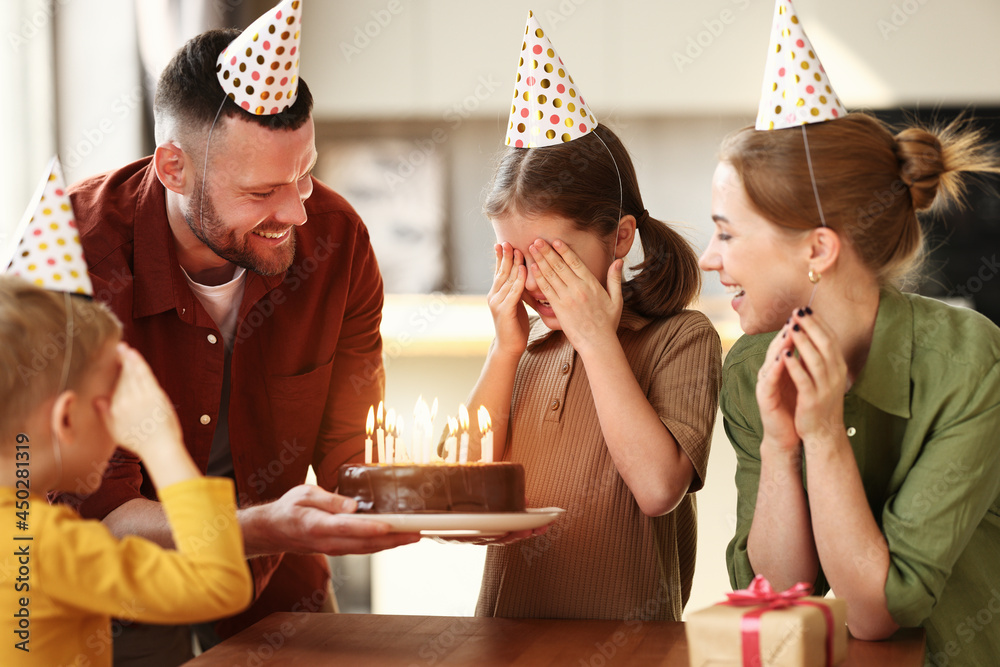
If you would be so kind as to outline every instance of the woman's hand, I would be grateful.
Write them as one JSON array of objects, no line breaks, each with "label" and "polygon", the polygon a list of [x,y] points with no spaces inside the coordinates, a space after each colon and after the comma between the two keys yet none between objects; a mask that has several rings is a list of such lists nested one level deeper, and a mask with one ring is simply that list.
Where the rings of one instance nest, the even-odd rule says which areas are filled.
[{"label": "woman's hand", "polygon": [[792,325],[790,319],[772,341],[767,350],[764,362],[759,370],[756,388],[756,396],[764,431],[764,440],[775,447],[777,451],[787,454],[797,453],[801,443],[801,438],[796,428],[795,415],[797,400],[797,389],[786,368],[787,355],[792,349],[792,341],[789,336]]},{"label": "woman's hand", "polygon": [[527,312],[521,300],[526,278],[526,268],[522,254],[508,243],[495,244],[496,261],[494,279],[487,297],[496,333],[496,350],[505,354],[519,358],[526,348],[529,328]]},{"label": "woman's hand", "polygon": [[795,386],[797,393],[794,415],[795,430],[805,444],[832,443],[845,439],[843,412],[843,402],[847,384],[847,365],[834,331],[819,317],[809,309],[794,312],[789,326],[788,337],[799,356],[785,354],[784,361],[788,374]]},{"label": "woman's hand", "polygon": [[621,280],[623,260],[614,260],[608,270],[606,290],[580,258],[561,240],[555,239],[551,245],[539,238],[528,249],[534,261],[531,269],[539,288],[551,305],[563,331],[574,348],[582,353],[589,349],[598,349],[607,344],[618,344],[617,331],[623,307]]}]

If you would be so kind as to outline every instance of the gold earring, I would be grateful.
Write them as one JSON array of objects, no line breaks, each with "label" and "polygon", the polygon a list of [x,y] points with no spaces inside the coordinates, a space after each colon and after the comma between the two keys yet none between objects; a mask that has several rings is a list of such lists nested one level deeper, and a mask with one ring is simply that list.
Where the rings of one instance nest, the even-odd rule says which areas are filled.
[{"label": "gold earring", "polygon": [[808,278],[810,282],[814,284],[818,283],[821,279],[821,273],[817,272],[812,269],[808,270]]}]

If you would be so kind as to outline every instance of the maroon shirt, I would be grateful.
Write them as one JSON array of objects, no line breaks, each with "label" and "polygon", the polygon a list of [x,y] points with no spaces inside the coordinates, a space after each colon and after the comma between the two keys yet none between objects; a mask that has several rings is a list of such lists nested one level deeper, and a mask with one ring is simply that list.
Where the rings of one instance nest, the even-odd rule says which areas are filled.
[{"label": "maroon shirt", "polygon": [[[267,277],[248,271],[232,350],[229,432],[239,506],[272,501],[303,480],[311,463],[322,487],[335,489],[337,468],[344,462],[362,460],[366,411],[385,394],[379,330],[384,289],[367,230],[358,215],[342,197],[314,179],[314,192],[306,202],[307,223],[295,229],[297,247],[292,267],[282,275]],[[147,157],[121,169],[82,182],[71,189],[71,197],[97,300],[107,302],[123,322],[125,340],[143,354],[176,408],[188,450],[199,469],[206,470],[219,411],[223,378],[224,346],[221,332],[190,289],[180,267],[166,215],[165,192]],[[248,612],[219,624],[220,635],[228,636],[273,611],[314,609],[323,599],[329,574],[324,557],[287,555],[251,559],[257,600]],[[155,499],[155,492],[137,457],[119,448],[98,491],[85,498],[61,496],[60,501],[75,505],[84,517],[101,519],[125,502],[140,497]]]}]

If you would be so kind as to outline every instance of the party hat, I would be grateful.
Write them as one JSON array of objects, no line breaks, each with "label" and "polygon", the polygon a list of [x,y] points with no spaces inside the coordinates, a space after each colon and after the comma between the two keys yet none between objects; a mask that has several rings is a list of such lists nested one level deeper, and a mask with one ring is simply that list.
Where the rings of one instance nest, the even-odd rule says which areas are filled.
[{"label": "party hat", "polygon": [[295,102],[298,93],[299,51],[301,22],[301,0],[283,0],[278,5],[252,23],[249,27],[228,45],[218,58],[217,75],[222,88],[234,102],[249,112],[258,115],[274,115],[283,111]]},{"label": "party hat", "polygon": [[10,235],[0,239],[0,265],[9,273],[50,290],[93,295],[93,290],[60,164],[57,158],[53,157],[23,217]]},{"label": "party hat", "polygon": [[585,105],[583,96],[533,14],[529,11],[518,67],[509,125],[505,144],[519,148],[545,147],[573,140],[592,132],[598,123]]},{"label": "party hat", "polygon": [[789,0],[776,0],[776,4],[756,126],[757,130],[780,129],[841,118],[847,113],[831,86],[826,73]]}]

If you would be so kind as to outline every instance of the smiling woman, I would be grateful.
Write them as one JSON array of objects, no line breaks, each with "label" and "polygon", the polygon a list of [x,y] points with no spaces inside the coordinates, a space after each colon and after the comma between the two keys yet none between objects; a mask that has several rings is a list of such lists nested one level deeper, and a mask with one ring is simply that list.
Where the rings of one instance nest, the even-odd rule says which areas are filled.
[{"label": "smiling woman", "polygon": [[[779,590],[801,581],[814,583],[820,594],[832,590],[848,604],[848,625],[854,637],[880,640],[901,627],[924,626],[930,655],[961,646],[962,664],[988,664],[1000,650],[1000,633],[985,631],[969,638],[960,621],[987,603],[989,590],[1000,550],[1000,457],[994,444],[1000,428],[1000,329],[977,313],[899,291],[893,284],[919,257],[923,234],[916,213],[961,198],[968,173],[1000,173],[1000,162],[978,132],[962,121],[940,128],[909,127],[895,134],[869,115],[855,114],[802,128],[761,131],[745,127],[725,142],[714,179],[712,210],[717,232],[700,261],[703,270],[717,271],[723,284],[738,290],[732,304],[746,333],[727,355],[720,405],[738,461],[736,530],[727,552],[732,585],[742,589],[761,573]],[[809,151],[826,220],[821,217],[805,151]],[[953,480],[946,490],[932,485],[941,479]],[[928,488],[934,488],[935,503],[927,502]]]}]

